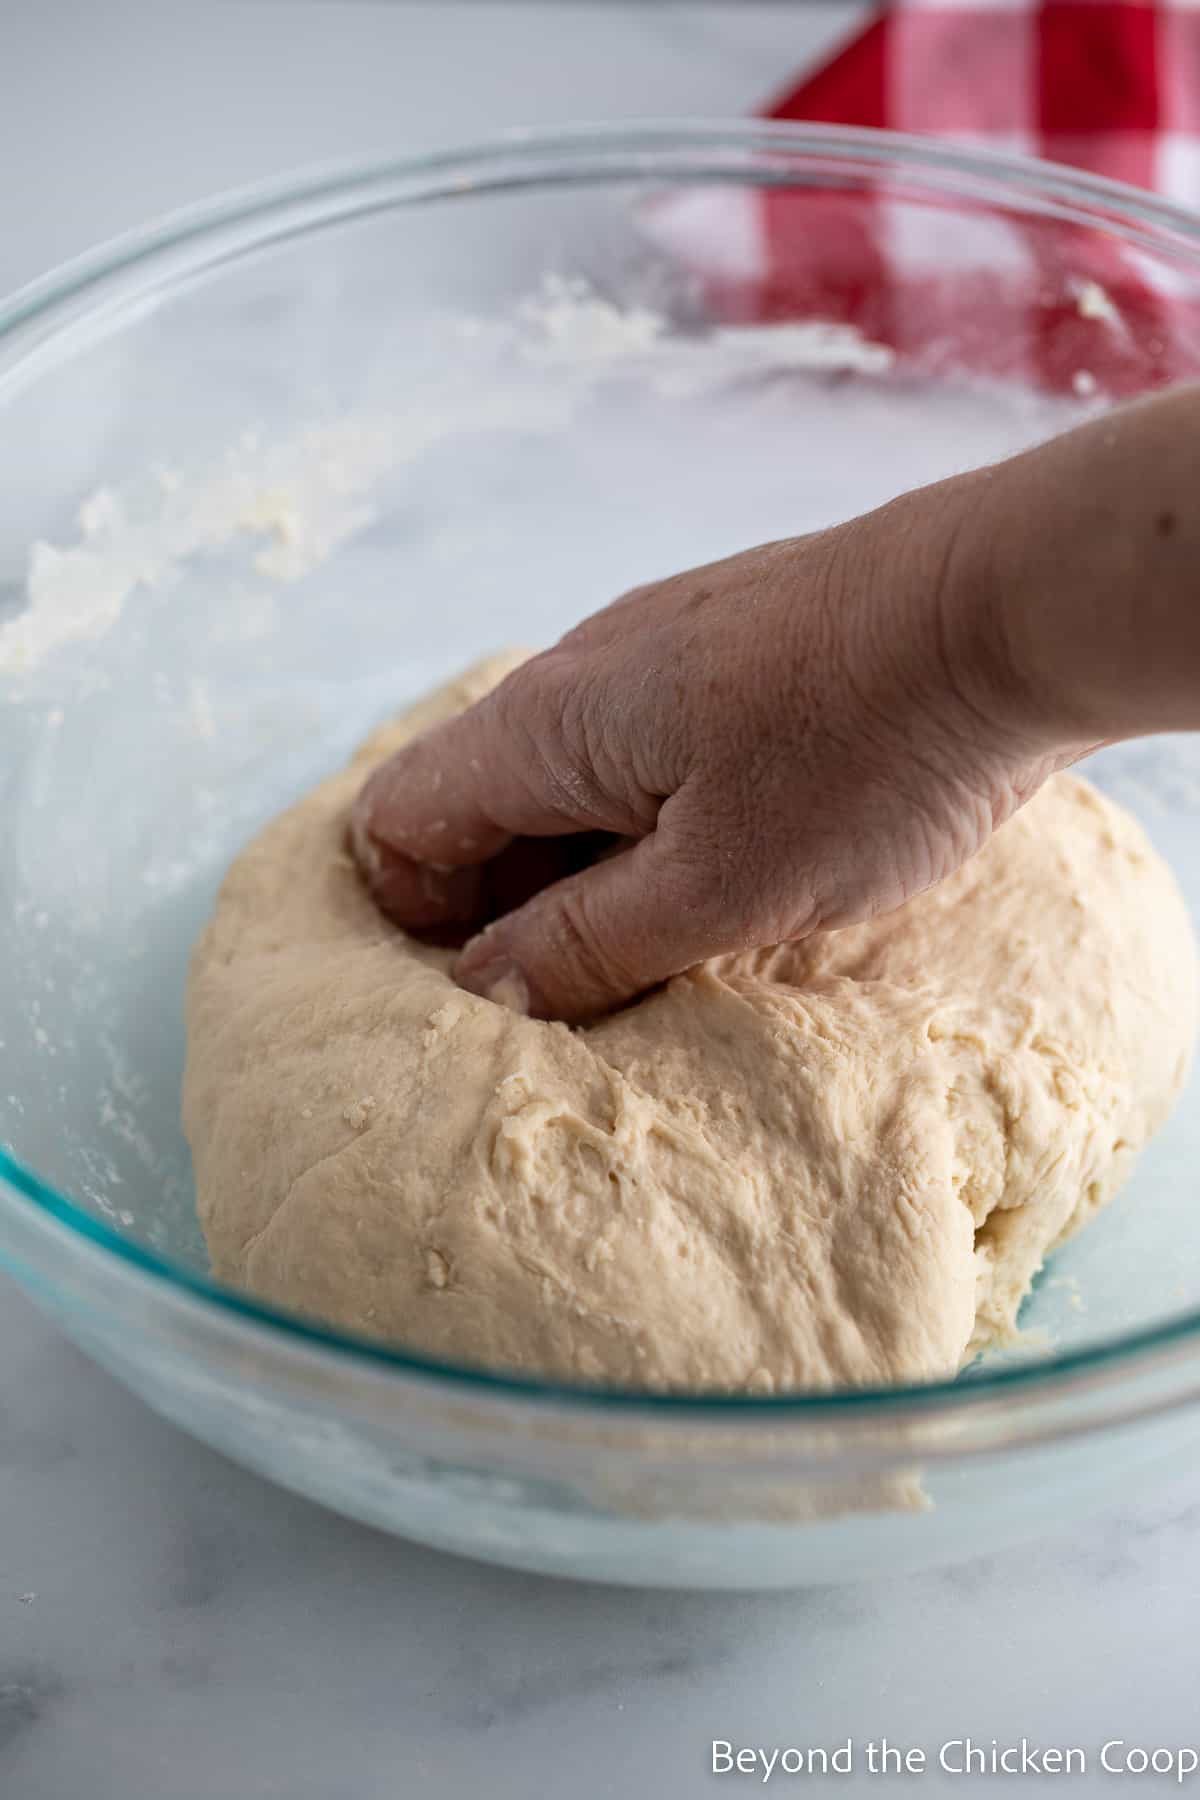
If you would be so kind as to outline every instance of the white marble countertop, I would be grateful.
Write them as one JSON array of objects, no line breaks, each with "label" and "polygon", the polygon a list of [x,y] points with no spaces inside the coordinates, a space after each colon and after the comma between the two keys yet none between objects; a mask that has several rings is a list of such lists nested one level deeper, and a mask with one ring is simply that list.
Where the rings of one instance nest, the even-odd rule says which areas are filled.
[{"label": "white marble countertop", "polygon": [[[1199,1735],[1193,1595],[1200,1583],[1200,1471],[1139,1506],[1032,1548],[915,1579],[767,1598],[640,1593],[558,1584],[458,1562],[350,1525],[241,1471],[165,1426],[67,1346],[7,1283],[0,1288],[0,1793],[8,1800],[458,1800],[551,1794],[682,1797],[711,1791],[711,1739],[771,1745],[879,1737],[928,1748],[960,1735],[1098,1747],[1107,1737],[1174,1746]],[[335,0],[133,10],[42,3],[5,18],[0,123],[7,180],[0,195],[0,288],[6,289],[92,241],[211,189],[332,156],[487,135],[502,125],[639,114],[742,112],[855,18],[843,5],[691,7],[377,5]],[[828,1783],[841,1793],[879,1785],[857,1776]],[[1122,1784],[1092,1775],[1076,1791]],[[778,1774],[769,1791],[807,1787]]]}]

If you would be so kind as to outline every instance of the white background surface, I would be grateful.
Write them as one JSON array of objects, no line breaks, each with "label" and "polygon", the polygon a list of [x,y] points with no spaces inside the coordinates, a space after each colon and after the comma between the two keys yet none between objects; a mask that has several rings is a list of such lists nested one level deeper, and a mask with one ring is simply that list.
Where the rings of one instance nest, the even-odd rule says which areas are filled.
[{"label": "white background surface", "polygon": [[[0,1794],[9,1800],[395,1800],[571,1794],[574,1800],[755,1790],[752,1780],[707,1774],[712,1737],[774,1745],[888,1737],[932,1750],[951,1737],[1098,1746],[1110,1736],[1168,1746],[1200,1741],[1195,1593],[1200,1580],[1200,1475],[1182,1471],[1176,1489],[1040,1545],[917,1580],[770,1598],[644,1594],[560,1585],[459,1563],[346,1524],[241,1472],[162,1425],[52,1333],[11,1286],[0,1284]],[[745,112],[854,20],[853,9],[829,6],[630,7],[275,3],[133,10],[40,3],[5,9],[0,37],[0,289],[166,207],[303,162],[487,136],[504,125],[624,115]],[[918,1782],[830,1780],[833,1792],[961,1789],[966,1784],[930,1775]],[[1114,1791],[1128,1782],[1096,1775],[1072,1783],[1073,1792]],[[776,1775],[767,1792],[813,1791],[819,1784]]]}]

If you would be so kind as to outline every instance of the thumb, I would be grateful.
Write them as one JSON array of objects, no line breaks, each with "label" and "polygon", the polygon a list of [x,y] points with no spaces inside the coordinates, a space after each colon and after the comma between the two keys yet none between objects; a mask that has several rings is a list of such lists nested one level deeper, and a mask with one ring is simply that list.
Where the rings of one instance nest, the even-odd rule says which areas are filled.
[{"label": "thumb", "polygon": [[698,883],[694,872],[665,846],[662,836],[650,834],[633,847],[553,884],[479,933],[463,949],[454,970],[455,979],[468,990],[533,1016],[579,1023],[616,1008],[644,990],[734,945],[726,941],[713,884]]}]

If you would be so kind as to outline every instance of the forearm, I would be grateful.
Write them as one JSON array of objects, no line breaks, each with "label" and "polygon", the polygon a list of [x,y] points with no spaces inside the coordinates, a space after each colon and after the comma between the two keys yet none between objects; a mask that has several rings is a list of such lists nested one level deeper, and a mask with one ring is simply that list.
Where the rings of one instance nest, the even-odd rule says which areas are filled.
[{"label": "forearm", "polygon": [[969,503],[972,579],[983,587],[1014,692],[1021,695],[1032,727],[1050,740],[1085,743],[1163,730],[1200,728],[1200,387],[1189,386],[1097,420],[1018,458],[966,479],[975,486]]}]

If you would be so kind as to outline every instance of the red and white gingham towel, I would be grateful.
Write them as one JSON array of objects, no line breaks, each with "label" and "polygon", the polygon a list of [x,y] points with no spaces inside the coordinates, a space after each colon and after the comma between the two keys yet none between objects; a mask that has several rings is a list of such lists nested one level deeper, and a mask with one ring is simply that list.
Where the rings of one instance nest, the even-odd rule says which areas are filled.
[{"label": "red and white gingham towel", "polygon": [[1187,0],[1041,0],[899,0],[820,70],[791,88],[768,108],[771,117],[881,127],[1044,158],[1153,190],[1189,204],[1200,203],[1200,8]]},{"label": "red and white gingham towel", "polygon": [[[1120,232],[1020,214],[999,198],[967,212],[902,189],[865,192],[849,186],[824,193],[788,188],[729,189],[674,201],[664,235],[702,271],[723,314],[739,318],[825,317],[848,323],[928,367],[943,344],[946,360],[984,372],[1020,375],[1050,389],[1126,393],[1200,371],[1200,283],[1181,261],[1146,256]],[[1200,0],[896,0],[831,60],[769,105],[770,118],[890,129],[1054,161],[1150,189],[1200,210]]]}]

